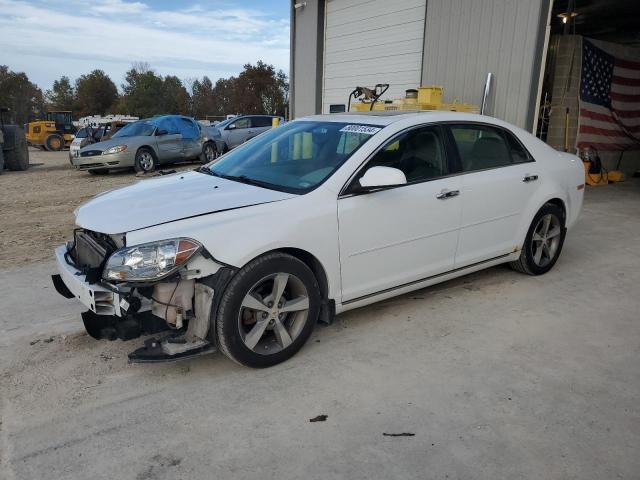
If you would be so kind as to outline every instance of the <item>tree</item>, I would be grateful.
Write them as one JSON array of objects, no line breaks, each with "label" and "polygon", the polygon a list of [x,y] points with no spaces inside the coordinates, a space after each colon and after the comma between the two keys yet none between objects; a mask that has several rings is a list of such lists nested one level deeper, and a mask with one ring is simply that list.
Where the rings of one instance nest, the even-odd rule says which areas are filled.
[{"label": "tree", "polygon": [[188,115],[190,111],[190,107],[191,99],[186,89],[180,80],[175,76],[166,76],[163,81],[162,95],[160,104],[162,107],[162,112],[157,113],[177,114]]},{"label": "tree", "polygon": [[192,105],[192,113],[195,118],[204,119],[209,116],[221,115],[217,108],[213,84],[208,76],[204,76],[202,81],[194,80],[191,87],[192,91],[191,101]]},{"label": "tree", "polygon": [[238,109],[236,105],[236,99],[239,95],[236,93],[237,87],[237,80],[234,76],[227,79],[218,79],[213,90],[213,96],[212,94],[215,115],[224,116],[222,115],[241,113],[241,110]]},{"label": "tree", "polygon": [[142,117],[150,117],[163,112],[162,98],[164,85],[163,78],[150,69],[148,64],[144,63],[135,63],[125,76],[125,82],[122,86],[124,94],[123,98],[118,107],[120,112],[136,115]]},{"label": "tree", "polygon": [[97,69],[86,75],[83,75],[76,80],[76,105],[79,116],[96,115],[102,115],[107,114],[117,100],[118,94],[116,85],[113,82],[102,70]]},{"label": "tree", "polygon": [[286,75],[282,71],[276,72],[274,67],[258,60],[257,65],[245,64],[244,69],[238,76],[236,80],[235,105],[238,110],[244,113],[267,114],[278,114],[283,115],[287,104],[288,86]]},{"label": "tree", "polygon": [[73,88],[69,79],[67,76],[63,76],[58,80],[54,81],[52,89],[46,91],[45,96],[48,109],[53,110],[60,110],[69,111],[73,110],[75,97]]},{"label": "tree", "polygon": [[42,92],[36,85],[29,81],[27,75],[23,72],[17,73],[9,70],[7,66],[0,65],[0,106],[8,107],[11,109],[11,113],[3,118],[21,125],[37,118],[42,118],[44,114],[44,100]]}]

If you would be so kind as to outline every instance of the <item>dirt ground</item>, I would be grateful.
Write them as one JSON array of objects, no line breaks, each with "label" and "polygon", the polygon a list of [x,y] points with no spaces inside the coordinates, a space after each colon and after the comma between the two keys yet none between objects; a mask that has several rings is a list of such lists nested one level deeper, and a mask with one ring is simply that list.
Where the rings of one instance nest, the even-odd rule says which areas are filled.
[{"label": "dirt ground", "polygon": [[49,279],[55,268],[50,249],[68,237],[73,225],[72,209],[99,191],[136,181],[133,172],[97,177],[70,169],[63,154],[35,153],[32,161],[46,163],[27,172],[0,175],[2,259],[8,254],[19,266],[0,263],[0,480],[45,479],[83,480],[272,479],[493,479],[538,478],[582,480],[640,478],[640,299],[637,292],[640,281],[640,181],[587,190],[582,218],[569,234],[557,266],[544,277],[531,277],[497,267],[340,315],[330,327],[318,326],[306,346],[292,360],[263,371],[243,368],[218,354],[167,364],[128,364],[126,355],[143,341],[95,341],[83,331],[80,303],[58,296]]},{"label": "dirt ground", "polygon": [[[84,171],[77,171],[69,163],[68,151],[58,152],[46,152],[30,148],[30,161],[33,167],[23,172],[4,172],[0,177],[0,258],[4,266],[21,266],[51,259],[55,247],[70,238],[74,225],[73,211],[81,204],[100,192],[140,180],[132,170],[116,172],[105,175],[94,176]],[[194,168],[193,164],[168,165],[165,170],[182,170]]]}]

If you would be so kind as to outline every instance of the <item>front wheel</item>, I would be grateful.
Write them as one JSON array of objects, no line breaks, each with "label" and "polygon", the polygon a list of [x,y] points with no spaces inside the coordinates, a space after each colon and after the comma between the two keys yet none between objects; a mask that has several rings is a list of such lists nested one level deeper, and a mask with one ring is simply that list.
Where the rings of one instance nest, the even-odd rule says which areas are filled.
[{"label": "front wheel", "polygon": [[135,171],[141,173],[145,173],[152,172],[155,168],[156,163],[155,158],[153,154],[149,149],[145,148],[140,148],[136,154],[135,159]]},{"label": "front wheel", "polygon": [[221,351],[227,356],[238,363],[255,368],[262,368],[274,365],[289,359],[303,346],[311,334],[320,312],[321,298],[317,281],[309,267],[295,257],[282,253],[271,253],[253,260],[239,271],[230,282],[221,298],[216,317],[216,330]]},{"label": "front wheel", "polygon": [[514,270],[531,275],[540,275],[549,272],[558,259],[562,249],[566,233],[563,210],[554,204],[545,204],[538,212],[534,218],[528,231],[519,259],[509,264]]}]

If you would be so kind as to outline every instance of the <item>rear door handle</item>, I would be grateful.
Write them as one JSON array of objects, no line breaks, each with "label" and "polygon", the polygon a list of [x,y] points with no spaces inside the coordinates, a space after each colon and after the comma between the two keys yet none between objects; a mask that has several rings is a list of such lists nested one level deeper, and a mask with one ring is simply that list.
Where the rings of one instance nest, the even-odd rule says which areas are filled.
[{"label": "rear door handle", "polygon": [[460,194],[460,190],[444,190],[437,194],[436,197],[438,199],[443,200],[457,196]]},{"label": "rear door handle", "polygon": [[522,181],[526,183],[532,182],[538,180],[538,175],[525,175],[525,176]]}]

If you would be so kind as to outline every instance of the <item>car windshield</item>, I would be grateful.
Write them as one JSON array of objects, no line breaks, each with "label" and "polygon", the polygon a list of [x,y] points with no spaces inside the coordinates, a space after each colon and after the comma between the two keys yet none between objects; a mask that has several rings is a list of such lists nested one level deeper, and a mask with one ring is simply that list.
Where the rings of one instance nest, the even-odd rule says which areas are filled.
[{"label": "car windshield", "polygon": [[137,136],[147,136],[152,135],[155,129],[155,125],[148,121],[144,120],[128,124],[121,129],[112,136],[112,138],[132,137]]},{"label": "car windshield", "polygon": [[228,179],[293,193],[306,193],[321,184],[339,168],[356,150],[382,128],[380,127],[333,122],[297,121],[268,131],[228,153],[215,163],[207,165],[205,172]]}]

